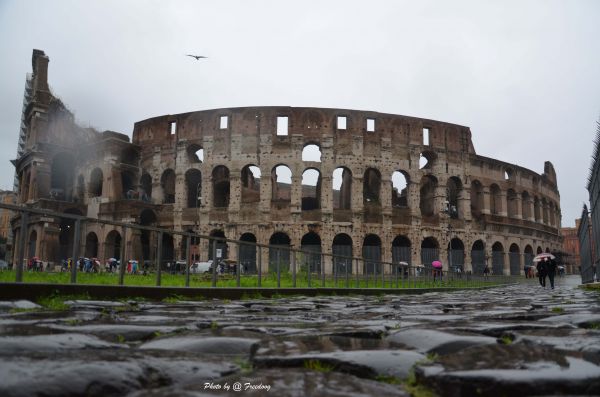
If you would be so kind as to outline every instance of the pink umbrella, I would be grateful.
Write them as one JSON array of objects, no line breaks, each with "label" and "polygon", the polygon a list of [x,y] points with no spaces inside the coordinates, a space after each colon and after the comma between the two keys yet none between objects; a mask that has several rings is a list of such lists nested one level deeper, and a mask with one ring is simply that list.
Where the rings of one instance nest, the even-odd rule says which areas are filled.
[{"label": "pink umbrella", "polygon": [[432,266],[435,268],[442,268],[442,263],[439,261],[437,260],[432,262]]}]

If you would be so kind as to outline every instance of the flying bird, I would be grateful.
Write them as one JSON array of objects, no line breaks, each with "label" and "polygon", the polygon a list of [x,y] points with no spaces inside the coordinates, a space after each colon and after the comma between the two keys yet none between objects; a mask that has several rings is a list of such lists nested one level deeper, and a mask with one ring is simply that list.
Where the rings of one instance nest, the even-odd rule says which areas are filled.
[{"label": "flying bird", "polygon": [[196,59],[197,60],[201,59],[202,58],[207,58],[209,57],[198,55],[196,55],[186,54],[186,56],[192,57]]}]

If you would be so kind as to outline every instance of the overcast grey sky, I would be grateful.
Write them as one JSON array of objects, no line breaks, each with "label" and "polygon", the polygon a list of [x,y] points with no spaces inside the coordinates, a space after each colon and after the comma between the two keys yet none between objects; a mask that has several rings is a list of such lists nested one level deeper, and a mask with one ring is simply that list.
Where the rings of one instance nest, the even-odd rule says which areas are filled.
[{"label": "overcast grey sky", "polygon": [[[151,117],[219,107],[272,105],[350,108],[422,117],[470,126],[476,153],[526,167],[542,174],[544,160],[552,161],[557,171],[564,225],[572,226],[588,196],[585,188],[596,125],[600,112],[600,1],[375,1],[60,1],[0,0],[0,188],[11,189],[14,169],[8,160],[15,158],[25,76],[31,69],[31,49],[43,49],[50,58],[49,81],[55,95],[61,97],[83,125],[131,134],[134,122]],[[211,57],[201,61],[183,56],[190,53]]]}]

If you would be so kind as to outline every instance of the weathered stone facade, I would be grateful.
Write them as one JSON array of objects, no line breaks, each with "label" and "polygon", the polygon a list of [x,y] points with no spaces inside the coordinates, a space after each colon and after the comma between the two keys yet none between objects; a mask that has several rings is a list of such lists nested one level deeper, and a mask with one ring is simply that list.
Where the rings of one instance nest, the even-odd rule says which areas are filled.
[{"label": "weathered stone facade", "polygon": [[[560,249],[560,200],[554,167],[547,161],[541,175],[525,168],[476,154],[468,127],[431,120],[375,112],[339,109],[277,107],[256,107],[217,109],[157,117],[135,123],[132,142],[124,135],[107,131],[102,133],[78,127],[64,105],[50,93],[47,83],[48,58],[41,52],[33,52],[33,98],[26,112],[27,129],[26,152],[15,162],[19,179],[19,201],[36,206],[101,218],[139,223],[267,244],[287,245],[335,254],[362,256],[374,261],[422,263],[436,257],[467,270],[479,271],[490,258],[495,272],[518,273],[536,252]],[[28,229],[29,253],[54,261],[67,257],[72,241],[63,223],[32,219]],[[82,253],[104,259],[116,255],[120,230],[88,224],[82,238]],[[126,238],[128,257],[153,260],[152,236],[134,232]],[[183,256],[179,238],[165,237],[166,258]],[[204,241],[191,252],[206,259],[209,244]],[[332,271],[332,260],[324,258],[325,272]],[[229,255],[235,259],[238,253],[231,249]],[[263,265],[269,260],[265,249]],[[453,260],[447,260],[451,246]]]}]

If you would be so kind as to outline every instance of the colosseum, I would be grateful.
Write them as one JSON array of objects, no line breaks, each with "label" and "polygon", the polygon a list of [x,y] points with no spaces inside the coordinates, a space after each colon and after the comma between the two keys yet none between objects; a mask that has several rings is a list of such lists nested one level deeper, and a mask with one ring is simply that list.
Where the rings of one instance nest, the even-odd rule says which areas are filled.
[{"label": "colosseum", "polygon": [[[131,141],[126,134],[79,127],[67,107],[51,92],[47,80],[49,59],[42,51],[33,50],[33,73],[27,77],[18,159],[14,160],[19,203],[37,208],[146,225],[277,246],[288,246],[328,254],[365,257],[364,273],[369,263],[405,261],[414,265],[441,259],[445,267],[479,274],[487,262],[495,274],[520,274],[536,253],[560,250],[560,198],[553,164],[545,161],[543,174],[475,153],[469,127],[421,118],[356,110],[276,106],[213,109],[151,118],[135,123]],[[25,255],[56,263],[70,256],[74,239],[71,221],[34,215],[28,219]],[[116,227],[87,222],[81,234],[81,253],[103,260],[119,256],[123,233]],[[155,254],[153,238],[147,231],[128,232],[125,237],[127,257],[153,261]],[[162,259],[173,260],[186,256],[181,236],[164,234]],[[256,269],[256,253],[251,250],[229,250],[228,257],[247,263],[249,270]],[[196,260],[211,257],[208,240],[192,241],[191,251]],[[323,272],[332,273],[335,261],[324,254]],[[19,218],[12,219],[17,242],[21,232]],[[266,267],[270,259],[266,249],[260,262]]]}]

